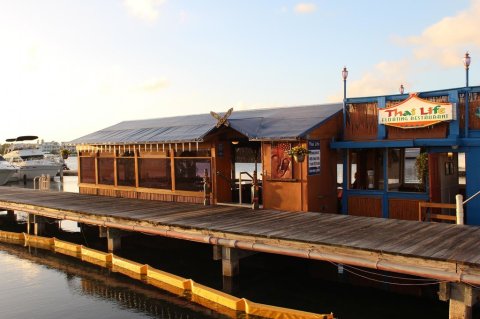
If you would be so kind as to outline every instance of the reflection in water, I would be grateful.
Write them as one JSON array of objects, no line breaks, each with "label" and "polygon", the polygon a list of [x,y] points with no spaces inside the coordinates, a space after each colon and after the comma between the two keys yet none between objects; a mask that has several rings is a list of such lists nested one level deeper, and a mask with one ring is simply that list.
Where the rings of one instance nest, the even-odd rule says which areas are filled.
[{"label": "reflection in water", "polygon": [[2,318],[106,318],[158,318],[181,319],[210,318],[228,318],[202,307],[191,303],[186,299],[160,290],[112,272],[106,269],[83,263],[75,259],[30,247],[23,248],[15,245],[0,243],[0,277],[2,281],[0,288],[0,309],[2,309]]}]

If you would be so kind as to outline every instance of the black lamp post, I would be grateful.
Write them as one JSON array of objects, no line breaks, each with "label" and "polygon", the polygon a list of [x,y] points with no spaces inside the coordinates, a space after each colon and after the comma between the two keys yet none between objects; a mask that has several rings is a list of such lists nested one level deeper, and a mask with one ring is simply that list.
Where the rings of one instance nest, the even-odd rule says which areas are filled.
[{"label": "black lamp post", "polygon": [[469,68],[471,61],[471,57],[470,57],[468,52],[466,52],[464,58],[463,57],[463,62],[465,67],[466,73],[466,87],[469,87]]},{"label": "black lamp post", "polygon": [[343,105],[343,127],[345,130],[346,124],[346,82],[348,75],[348,71],[346,67],[344,67],[342,71],[342,75],[344,86]]}]

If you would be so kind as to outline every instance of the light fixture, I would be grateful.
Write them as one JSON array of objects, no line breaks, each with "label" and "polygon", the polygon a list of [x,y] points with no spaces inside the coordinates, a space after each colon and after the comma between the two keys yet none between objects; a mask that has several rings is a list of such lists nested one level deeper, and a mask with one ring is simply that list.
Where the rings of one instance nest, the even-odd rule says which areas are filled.
[{"label": "light fixture", "polygon": [[400,94],[404,94],[404,86],[405,85],[401,84],[399,90]]},{"label": "light fixture", "polygon": [[239,143],[239,141],[237,140],[233,140],[230,142],[234,145],[238,145]]},{"label": "light fixture", "polygon": [[465,69],[469,69],[469,68],[471,61],[471,56],[470,58],[469,53],[468,50],[465,54],[464,59],[463,57],[463,61],[465,68]]},{"label": "light fixture", "polygon": [[452,152],[448,152],[447,154],[448,160],[452,160],[453,156],[453,153]]},{"label": "light fixture", "polygon": [[344,66],[343,70],[342,71],[342,77],[345,82],[348,76],[348,71],[346,67]]}]

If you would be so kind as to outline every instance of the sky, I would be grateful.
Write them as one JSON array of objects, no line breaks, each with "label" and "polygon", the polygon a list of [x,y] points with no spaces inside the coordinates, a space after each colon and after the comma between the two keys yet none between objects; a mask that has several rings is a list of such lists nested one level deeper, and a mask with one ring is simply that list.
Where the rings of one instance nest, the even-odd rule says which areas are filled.
[{"label": "sky", "polygon": [[125,120],[129,120],[226,111],[233,106],[234,111],[258,108],[320,104],[342,101],[343,92],[341,71],[345,65],[348,69],[347,96],[352,97],[395,94],[403,83],[406,93],[460,87],[465,86],[465,71],[462,60],[466,50],[471,54],[470,85],[480,85],[480,0],[405,0],[401,2],[375,0],[261,1],[189,0],[14,0],[0,0],[0,141],[21,135],[36,135],[47,141],[69,141]]}]

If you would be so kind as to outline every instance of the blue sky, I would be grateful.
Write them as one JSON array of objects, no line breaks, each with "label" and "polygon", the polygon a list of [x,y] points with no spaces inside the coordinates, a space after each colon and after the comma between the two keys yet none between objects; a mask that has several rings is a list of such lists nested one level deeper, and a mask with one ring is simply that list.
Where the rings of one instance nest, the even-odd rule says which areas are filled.
[{"label": "blue sky", "polygon": [[101,0],[64,1],[44,0],[0,0],[0,101],[3,111],[0,140],[26,134],[38,135],[47,140],[67,141],[125,120],[225,111],[232,106],[234,110],[327,103],[341,100],[343,86],[340,70],[346,65],[349,71],[347,96],[366,96],[397,93],[400,84],[404,84],[407,92],[413,92],[464,86],[466,80],[461,58],[467,50],[471,53],[470,85],[479,85],[480,38],[477,33],[480,28],[480,0],[420,1],[406,0],[401,2],[381,1],[245,1]]}]

